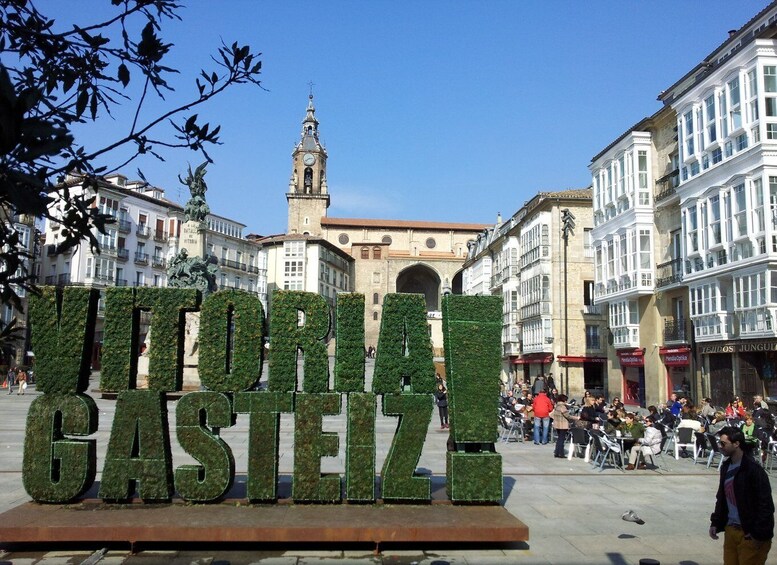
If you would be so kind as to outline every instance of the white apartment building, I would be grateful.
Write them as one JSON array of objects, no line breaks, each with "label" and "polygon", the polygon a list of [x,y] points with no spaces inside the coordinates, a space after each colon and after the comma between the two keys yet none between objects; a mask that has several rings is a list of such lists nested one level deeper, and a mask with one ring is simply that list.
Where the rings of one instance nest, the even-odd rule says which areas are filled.
[{"label": "white apartment building", "polygon": [[[108,177],[98,185],[95,203],[101,211],[114,217],[115,222],[107,226],[106,234],[95,233],[100,243],[100,253],[95,253],[88,245],[83,244],[66,253],[60,253],[57,247],[60,237],[60,227],[56,222],[47,221],[45,227],[45,251],[41,260],[41,284],[61,286],[75,284],[103,288],[110,286],[167,286],[167,264],[178,253],[181,226],[184,222],[183,207],[165,198],[164,190],[138,181],[129,181],[123,175],[117,174]],[[220,270],[217,283],[220,288],[239,288],[257,294],[266,308],[267,302],[266,253],[255,242],[243,237],[244,224],[211,214],[207,218],[206,244],[208,252],[218,257]],[[98,369],[102,335],[102,317],[104,305],[102,299],[99,306],[92,365]],[[71,191],[85,190],[74,176],[68,180],[73,184]],[[62,213],[62,203],[54,202],[55,216]]]},{"label": "white apartment building", "polygon": [[704,391],[716,404],[724,404],[736,394],[746,397],[756,394],[777,395],[777,226],[777,3],[773,2],[740,30],[731,33],[728,39],[659,98],[677,113],[679,183],[677,187],[681,216],[682,275],[689,292],[691,318]]},{"label": "white apartment building", "polygon": [[[470,244],[462,278],[463,293],[501,295],[503,302],[503,356],[502,379],[505,384],[529,383],[538,375],[552,375],[557,389],[575,396],[581,395],[583,391],[602,392],[606,389],[604,345],[600,339],[603,324],[599,311],[593,304],[593,269],[590,231],[592,222],[590,189],[539,193],[504,223],[499,217],[496,226],[484,230]],[[570,210],[576,218],[577,226],[569,238],[566,254],[561,231],[562,210]]]},{"label": "white apartment building", "polygon": [[[268,291],[270,298],[275,290],[296,290],[317,293],[323,296],[329,304],[330,312],[334,313],[337,292],[354,292],[353,280],[354,258],[326,240],[315,236],[295,233],[268,237],[257,240],[266,254],[266,270],[269,283]],[[332,319],[332,330],[334,330],[334,319]]]},{"label": "white apartment building", "polygon": [[[16,308],[11,302],[3,303],[0,309],[0,316],[3,328],[16,320],[15,326],[18,330],[15,338],[8,341],[0,352],[0,364],[12,366],[23,365],[28,365],[33,361],[28,355],[28,340],[27,291],[19,285],[11,285],[19,299],[21,308]],[[9,214],[4,209],[0,211],[0,220],[19,234],[17,249],[26,256],[22,261],[24,268],[19,268],[15,274],[17,277],[30,276],[34,279],[37,274],[39,249],[36,235],[35,218],[29,215]]]},{"label": "white apartment building", "polygon": [[[594,303],[606,308],[608,323],[607,337],[612,347],[608,349],[608,375],[610,396],[619,396],[626,405],[642,406],[663,401],[674,390],[690,392],[690,350],[685,342],[673,343],[672,336],[665,340],[664,301],[672,302],[670,297],[656,294],[656,259],[664,260],[663,251],[669,242],[663,228],[671,213],[658,220],[655,208],[655,194],[664,188],[666,175],[675,166],[674,115],[669,109],[663,109],[651,117],[644,119],[622,135],[592,159],[589,168],[592,174],[594,226],[591,235],[594,252]],[[677,369],[668,369],[664,362],[667,355],[677,362]],[[674,320],[684,320],[682,296],[676,306],[680,311]],[[684,353],[684,363],[679,363],[680,352]],[[680,288],[672,291],[682,295],[684,290]]]}]

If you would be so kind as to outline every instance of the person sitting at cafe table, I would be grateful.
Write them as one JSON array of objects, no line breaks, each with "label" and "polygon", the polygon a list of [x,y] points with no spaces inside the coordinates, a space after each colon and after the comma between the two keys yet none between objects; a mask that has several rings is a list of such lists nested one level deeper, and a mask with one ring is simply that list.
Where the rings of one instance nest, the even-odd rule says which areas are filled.
[{"label": "person sitting at cafe table", "polygon": [[610,434],[614,434],[616,430],[623,422],[619,417],[616,410],[612,409],[608,412],[607,419],[604,424],[604,429],[606,433]]},{"label": "person sitting at cafe table", "polygon": [[598,424],[599,420],[594,403],[594,397],[589,395],[584,397],[584,405],[579,414],[578,427],[591,428],[594,423]]},{"label": "person sitting at cafe table", "polygon": [[745,418],[745,422],[742,426],[741,429],[745,437],[745,442],[754,446],[758,444],[758,440],[755,434],[756,428],[752,415],[750,413],[746,413]]},{"label": "person sitting at cafe table", "polygon": [[660,452],[662,439],[662,433],[654,426],[655,418],[649,416],[644,419],[644,434],[642,438],[637,440],[629,453],[629,464],[625,470],[634,470],[637,460],[641,451],[643,458],[643,462],[639,465],[639,469],[646,469],[647,467],[645,462],[649,456],[652,462],[652,458]]},{"label": "person sitting at cafe table", "polygon": [[704,430],[710,433],[716,434],[729,425],[727,421],[725,413],[722,411],[717,411],[712,419],[710,425]]},{"label": "person sitting at cafe table", "polygon": [[[616,430],[616,434],[623,438],[635,440],[634,446],[636,442],[644,437],[644,426],[636,420],[634,413],[628,412],[625,416],[624,420]],[[630,455],[630,462],[626,469],[632,471],[635,467],[634,462],[636,462],[636,457],[639,450]]]}]

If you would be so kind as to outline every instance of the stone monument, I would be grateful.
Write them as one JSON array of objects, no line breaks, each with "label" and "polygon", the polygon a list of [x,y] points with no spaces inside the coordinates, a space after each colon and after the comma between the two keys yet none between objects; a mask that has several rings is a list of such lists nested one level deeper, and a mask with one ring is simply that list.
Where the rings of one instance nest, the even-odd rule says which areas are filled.
[{"label": "stone monument", "polygon": [[[216,278],[218,270],[216,257],[208,256],[206,249],[206,235],[207,227],[206,218],[210,210],[205,198],[207,187],[205,180],[207,161],[192,171],[190,166],[185,180],[179,176],[179,181],[190,188],[191,197],[184,208],[185,222],[182,227],[178,253],[171,259],[167,270],[168,286],[176,288],[197,288],[204,296],[217,290]],[[183,390],[197,390],[201,387],[197,369],[198,359],[199,312],[188,312],[186,318],[184,352]],[[150,331],[146,340],[146,349],[138,360],[138,388],[144,388],[148,370],[148,350],[151,346]]]}]

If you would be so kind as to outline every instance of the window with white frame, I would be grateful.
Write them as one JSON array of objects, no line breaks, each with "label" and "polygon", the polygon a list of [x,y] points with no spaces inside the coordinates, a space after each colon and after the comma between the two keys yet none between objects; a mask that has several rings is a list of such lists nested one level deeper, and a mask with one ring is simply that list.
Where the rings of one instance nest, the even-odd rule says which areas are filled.
[{"label": "window with white frame", "polygon": [[725,92],[721,92],[718,96],[719,108],[721,119],[721,138],[724,139],[729,136],[729,120],[727,106],[728,108],[727,100]]},{"label": "window with white frame", "polygon": [[752,182],[752,195],[754,203],[752,214],[753,212],[753,229],[754,233],[762,233],[765,229],[764,199],[762,178],[755,178]]},{"label": "window with white frame", "polygon": [[748,232],[747,214],[745,184],[741,183],[733,187],[732,191],[733,201],[734,237],[746,236]]},{"label": "window with white frame", "polygon": [[641,150],[638,153],[638,178],[639,198],[638,200],[640,205],[650,205],[650,190],[648,186],[648,164],[647,151]]},{"label": "window with white frame", "polygon": [[705,99],[706,134],[707,136],[707,144],[709,145],[717,140],[715,104],[715,98],[713,93]]},{"label": "window with white frame", "polygon": [[697,210],[695,204],[686,209],[686,221],[687,243],[689,252],[698,252],[699,249],[698,244],[698,239]]},{"label": "window with white frame", "polygon": [[757,97],[758,93],[757,78],[755,68],[747,73],[748,93],[748,117],[749,123],[753,123],[759,120],[758,101]]},{"label": "window with white frame", "polygon": [[721,220],[720,199],[719,195],[714,195],[709,199],[710,235],[711,245],[717,245],[722,243],[721,232]]},{"label": "window with white frame", "polygon": [[737,77],[727,83],[727,87],[730,104],[731,126],[732,132],[742,127],[741,103],[739,78]]},{"label": "window with white frame", "polygon": [[694,138],[693,115],[693,111],[689,111],[684,114],[683,121],[684,125],[685,147],[685,158],[687,159],[691,157],[695,154]]},{"label": "window with white frame", "polygon": [[592,228],[584,228],[583,232],[584,234],[584,257],[593,257],[593,243]]},{"label": "window with white frame", "polygon": [[639,242],[640,246],[639,250],[640,258],[639,266],[640,270],[652,270],[651,252],[652,248],[651,241],[651,234],[650,230],[642,229],[639,232]]}]

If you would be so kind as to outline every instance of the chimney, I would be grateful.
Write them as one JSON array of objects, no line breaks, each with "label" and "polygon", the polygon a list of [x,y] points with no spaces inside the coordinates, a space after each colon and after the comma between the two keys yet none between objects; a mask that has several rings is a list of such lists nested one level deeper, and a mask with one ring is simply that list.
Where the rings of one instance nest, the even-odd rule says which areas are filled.
[{"label": "chimney", "polygon": [[728,33],[728,37],[730,38],[734,36],[737,32],[737,30],[729,30]]},{"label": "chimney", "polygon": [[500,212],[498,212],[497,215],[497,219],[496,221],[497,225],[501,225],[502,223],[502,217]]}]

